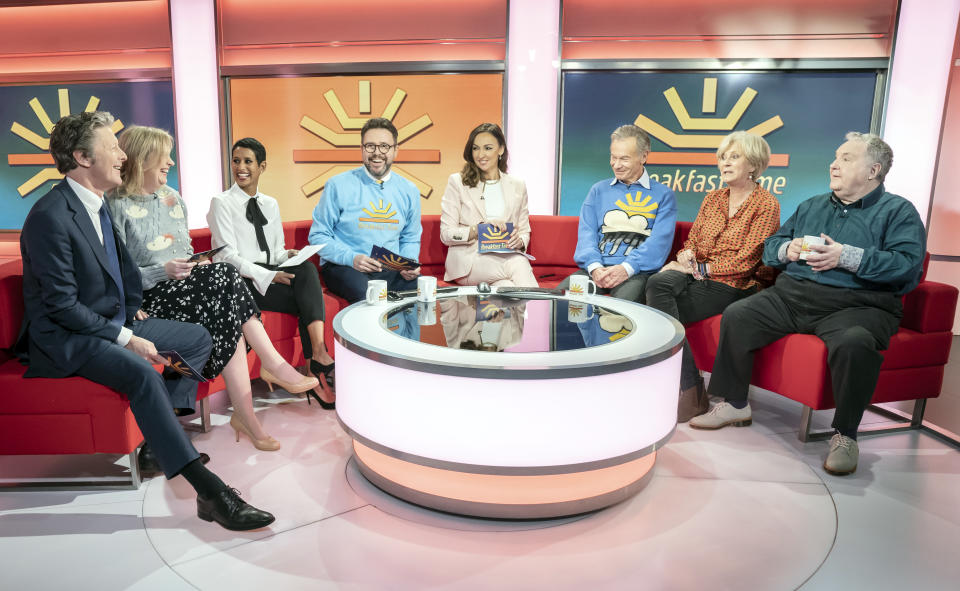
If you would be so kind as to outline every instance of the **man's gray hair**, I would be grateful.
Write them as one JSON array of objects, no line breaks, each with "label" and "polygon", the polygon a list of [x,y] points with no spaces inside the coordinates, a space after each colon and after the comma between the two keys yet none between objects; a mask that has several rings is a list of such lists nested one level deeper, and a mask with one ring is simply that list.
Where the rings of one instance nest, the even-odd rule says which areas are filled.
[{"label": "man's gray hair", "polygon": [[640,156],[651,152],[651,144],[649,136],[645,131],[636,125],[629,124],[620,126],[613,131],[611,135],[611,140],[616,140],[635,139]]},{"label": "man's gray hair", "polygon": [[78,167],[73,152],[80,151],[86,158],[92,158],[93,152],[93,141],[96,130],[102,127],[111,128],[114,122],[114,118],[109,112],[101,111],[95,111],[67,115],[60,119],[51,131],[50,140],[50,152],[54,159],[59,173],[65,173]]},{"label": "man's gray hair", "polygon": [[851,131],[846,134],[845,139],[849,141],[857,140],[866,144],[866,157],[870,160],[871,164],[876,163],[881,166],[878,176],[879,181],[883,182],[892,165],[893,159],[893,152],[890,146],[881,138],[877,135],[872,133],[863,133]]}]

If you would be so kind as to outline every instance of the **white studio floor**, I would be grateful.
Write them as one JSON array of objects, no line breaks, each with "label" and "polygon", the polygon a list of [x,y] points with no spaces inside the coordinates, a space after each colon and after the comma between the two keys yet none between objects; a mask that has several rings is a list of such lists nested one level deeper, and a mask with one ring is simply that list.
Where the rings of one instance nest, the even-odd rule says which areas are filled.
[{"label": "white studio floor", "polygon": [[[703,433],[682,425],[660,455],[651,483],[633,499],[594,514],[550,521],[507,522],[466,518],[437,513],[396,500],[368,484],[349,460],[349,441],[332,413],[283,394],[264,393],[258,400],[265,429],[284,444],[279,453],[257,452],[245,438],[237,444],[223,414],[214,417],[221,426],[194,438],[197,448],[211,455],[210,467],[254,504],[278,515],[270,529],[247,533],[230,532],[196,518],[194,495],[184,480],[150,479],[139,490],[90,493],[36,491],[0,492],[0,590],[239,589],[550,589],[688,589],[813,590],[960,589],[960,452],[930,435],[917,432],[861,438],[860,468],[852,477],[832,477],[821,470],[827,442],[802,444],[796,439],[800,405],[766,392],[753,394],[754,426]],[[7,478],[42,467],[77,469],[104,458],[20,457],[0,457],[0,476]],[[816,413],[817,428],[827,426],[833,411]],[[884,422],[881,416],[869,413],[864,422]]]}]

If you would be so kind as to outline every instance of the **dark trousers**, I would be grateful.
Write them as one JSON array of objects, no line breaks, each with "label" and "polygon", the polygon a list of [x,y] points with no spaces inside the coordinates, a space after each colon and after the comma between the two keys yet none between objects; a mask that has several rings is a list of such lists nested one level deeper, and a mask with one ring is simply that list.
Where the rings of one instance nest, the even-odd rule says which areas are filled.
[{"label": "dark trousers", "polygon": [[[795,279],[782,272],[774,286],[730,305],[723,314],[717,355],[709,387],[709,393],[735,401],[746,401],[753,367],[754,351],[788,334],[796,333],[815,334],[826,344],[836,410],[832,426],[843,434],[856,431],[876,386],[883,357],[880,351],[887,348],[891,337],[897,331],[902,313],[901,298],[892,293],[866,290],[855,290],[824,286],[812,281]],[[786,359],[784,363],[804,363],[804,359]]]},{"label": "dark trousers", "polygon": [[[635,302],[644,303],[646,286],[648,279],[652,274],[640,272],[627,278],[623,283],[611,289],[597,287],[597,294],[606,295]],[[564,290],[569,289],[569,276],[558,285],[558,289]],[[581,275],[590,276],[585,270],[581,269],[570,275]]]},{"label": "dark trousers", "polygon": [[324,282],[328,289],[337,295],[345,299],[351,304],[365,299],[367,282],[371,280],[387,280],[388,290],[395,291],[411,290],[416,289],[417,283],[416,278],[409,280],[404,279],[399,271],[384,271],[369,273],[363,273],[349,266],[342,266],[327,262],[321,269]]},{"label": "dark trousers", "polygon": [[[723,312],[729,305],[756,292],[755,288],[740,290],[720,282],[707,279],[700,281],[694,279],[692,275],[672,270],[658,272],[650,277],[646,285],[646,305],[666,313],[684,324],[696,322]],[[685,339],[683,347],[680,388],[686,389],[694,386],[701,378],[689,345]]]},{"label": "dark trousers", "polygon": [[[80,376],[118,391],[128,398],[133,414],[146,442],[154,452],[167,478],[173,478],[186,464],[200,457],[173,413],[173,408],[194,408],[198,382],[170,371],[158,373],[150,363],[124,347],[115,344],[85,363],[76,373]],[[149,318],[143,321],[135,321],[132,328],[135,335],[153,342],[158,351],[175,350],[195,369],[203,368],[211,351],[212,341],[206,329],[198,325],[154,318]]]},{"label": "dark trousers", "polygon": [[315,321],[324,321],[324,304],[322,288],[316,266],[311,261],[306,261],[297,266],[280,268],[273,266],[260,265],[268,268],[294,274],[290,285],[272,283],[268,288],[266,294],[260,294],[249,279],[246,280],[255,301],[260,309],[294,315],[298,318],[299,333],[304,357],[309,360],[313,355],[312,341],[306,326]]}]

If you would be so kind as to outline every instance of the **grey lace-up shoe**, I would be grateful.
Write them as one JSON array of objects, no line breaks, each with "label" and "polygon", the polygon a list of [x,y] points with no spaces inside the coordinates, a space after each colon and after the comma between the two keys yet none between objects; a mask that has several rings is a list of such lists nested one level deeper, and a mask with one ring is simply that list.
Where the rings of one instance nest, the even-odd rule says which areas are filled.
[{"label": "grey lace-up shoe", "polygon": [[837,433],[830,439],[830,450],[826,459],[823,465],[824,470],[831,474],[839,476],[850,474],[856,471],[858,461],[859,451],[857,442],[849,437]]},{"label": "grey lace-up shoe", "polygon": [[737,427],[744,427],[752,424],[752,412],[749,404],[742,409],[738,409],[726,402],[720,402],[713,407],[709,412],[692,418],[689,422],[690,426],[697,429],[714,430],[730,425]]}]

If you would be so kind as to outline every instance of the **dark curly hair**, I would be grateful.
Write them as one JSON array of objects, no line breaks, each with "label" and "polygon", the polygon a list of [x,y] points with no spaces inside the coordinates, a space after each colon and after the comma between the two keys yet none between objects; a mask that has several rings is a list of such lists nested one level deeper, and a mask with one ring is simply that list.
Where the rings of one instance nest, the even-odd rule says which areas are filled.
[{"label": "dark curly hair", "polygon": [[55,124],[50,136],[50,152],[55,161],[57,169],[60,173],[65,173],[79,166],[74,157],[73,153],[80,150],[86,158],[93,158],[93,140],[96,130],[102,127],[111,128],[114,122],[114,118],[109,112],[101,111],[95,111],[68,115],[63,117]]}]

